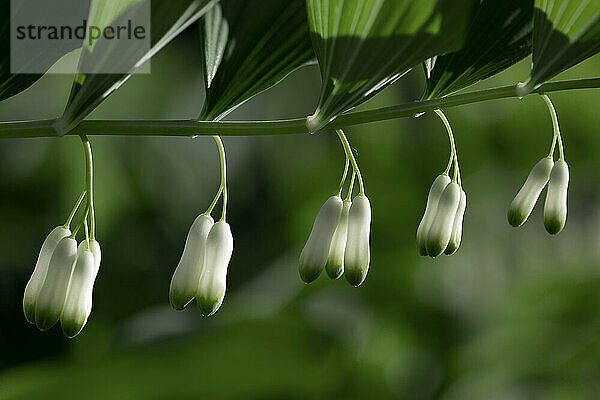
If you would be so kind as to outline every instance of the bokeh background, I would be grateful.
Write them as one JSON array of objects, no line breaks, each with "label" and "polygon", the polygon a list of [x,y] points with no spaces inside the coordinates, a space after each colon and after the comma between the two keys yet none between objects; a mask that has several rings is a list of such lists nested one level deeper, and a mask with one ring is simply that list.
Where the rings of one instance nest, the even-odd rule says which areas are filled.
[{"label": "bokeh background", "polygon": [[[333,134],[224,138],[229,160],[230,207],[228,216],[236,244],[228,275],[228,292],[222,308],[213,318],[202,318],[195,306],[177,313],[168,306],[168,288],[191,222],[208,206],[218,186],[218,156],[211,138],[91,137],[95,153],[98,237],[103,249],[102,267],[96,283],[92,316],[81,335],[68,341],[57,327],[43,334],[27,323],[22,314],[22,294],[44,237],[53,227],[63,223],[84,182],[83,152],[78,138],[0,140],[0,399],[333,399],[590,399],[600,392],[600,161],[600,89],[551,94],[559,113],[571,175],[568,225],[558,237],[550,237],[543,228],[541,203],[523,228],[513,229],[506,221],[506,209],[533,165],[548,152],[553,130],[544,101],[535,96],[476,104],[446,110],[457,139],[468,202],[462,246],[456,255],[433,260],[417,256],[414,236],[431,182],[445,167],[449,151],[445,129],[435,114],[352,127],[346,130],[357,153],[373,208],[371,271],[360,289],[324,276],[309,286],[300,282],[296,263],[320,205],[336,190],[345,158]],[[197,30],[191,28],[152,60],[152,74],[135,76],[93,113],[92,118],[192,118],[198,116],[204,99]],[[310,115],[317,103],[320,81],[317,66],[300,70],[229,115],[232,120],[287,118]],[[0,121],[51,118],[61,115],[73,77],[49,74],[30,89],[0,105]],[[424,86],[419,68],[370,101],[363,109],[417,100]],[[477,87],[521,82],[528,76],[529,59]],[[564,78],[598,77],[600,58],[595,57],[560,76]]]}]

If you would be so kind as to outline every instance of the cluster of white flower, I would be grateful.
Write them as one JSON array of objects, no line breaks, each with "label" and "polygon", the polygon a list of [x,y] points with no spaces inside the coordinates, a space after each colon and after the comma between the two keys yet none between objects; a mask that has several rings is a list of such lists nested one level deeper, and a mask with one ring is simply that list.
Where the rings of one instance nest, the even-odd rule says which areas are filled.
[{"label": "cluster of white flower", "polygon": [[[346,164],[337,195],[331,196],[320,209],[306,244],[301,253],[299,263],[299,273],[302,280],[306,283],[310,283],[317,279],[324,268],[331,279],[338,279],[344,274],[349,283],[356,287],[360,286],[366,278],[370,263],[370,242],[371,208],[369,200],[365,194],[364,185],[360,171],[347,139],[342,131],[337,131],[346,155]],[[347,178],[348,168],[351,163],[353,171],[346,199],[342,200],[342,191]],[[355,180],[357,176],[360,186],[359,193],[351,200]]]},{"label": "cluster of white flower", "polygon": [[[466,194],[462,188],[458,156],[453,134],[448,120],[440,110],[435,111],[445,124],[450,140],[451,154],[446,170],[435,179],[429,191],[425,212],[417,229],[416,239],[418,252],[422,256],[436,257],[442,254],[451,255],[458,250],[462,237],[462,230],[464,214],[466,209]],[[450,178],[449,173],[454,168],[453,179]]]},{"label": "cluster of white flower", "polygon": [[[564,228],[567,216],[567,197],[569,178],[569,169],[564,157],[564,150],[556,112],[548,96],[542,95],[548,106],[552,117],[554,132],[551,148],[548,156],[542,159],[534,166],[523,185],[510,205],[508,212],[508,222],[515,227],[521,226],[527,220],[544,188],[548,186],[544,208],[544,225],[549,234],[558,234]],[[558,144],[559,158],[555,163],[553,159],[557,142]]]},{"label": "cluster of white flower", "polygon": [[[65,336],[71,338],[79,334],[85,325],[91,312],[94,285],[101,263],[101,248],[95,237],[95,223],[93,193],[93,166],[91,145],[85,135],[82,139],[86,161],[86,188],[77,201],[64,225],[54,228],[43,242],[34,270],[26,286],[23,299],[23,309],[26,319],[43,331],[50,330],[59,320]],[[82,208],[80,221],[71,233],[70,226],[79,209]],[[86,238],[77,245],[76,236],[83,226]],[[87,198],[85,207],[81,207]],[[91,223],[88,230],[88,219]]]},{"label": "cluster of white flower", "polygon": [[68,227],[60,226],[52,230],[45,240],[40,251],[34,271],[26,287],[23,302],[24,313],[27,320],[43,331],[50,329],[60,320],[61,327],[65,335],[70,338],[76,336],[83,328],[91,312],[92,306],[92,295],[94,284],[101,263],[101,251],[99,243],[95,240],[84,240],[77,247],[77,242]]}]

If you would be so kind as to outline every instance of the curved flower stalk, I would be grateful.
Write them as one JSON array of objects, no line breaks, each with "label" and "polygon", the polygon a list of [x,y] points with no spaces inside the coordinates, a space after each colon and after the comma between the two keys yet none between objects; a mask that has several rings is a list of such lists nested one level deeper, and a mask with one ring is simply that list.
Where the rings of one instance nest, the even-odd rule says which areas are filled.
[{"label": "curved flower stalk", "polygon": [[366,278],[370,264],[370,237],[371,215],[371,207],[368,198],[363,194],[359,194],[354,198],[348,214],[348,219],[347,238],[344,259],[345,275],[348,282],[353,286],[357,287],[361,285]]},{"label": "curved flower stalk", "polygon": [[326,272],[331,279],[337,280],[344,274],[344,257],[347,239],[349,213],[352,203],[350,200],[344,200],[342,209],[338,224],[335,230],[332,240],[326,266]]},{"label": "curved flower stalk", "polygon": [[214,224],[213,218],[210,215],[202,214],[196,218],[189,231],[181,258],[171,280],[169,296],[171,306],[176,310],[183,310],[196,296],[201,275],[204,269],[205,263],[207,240],[209,233]]},{"label": "curved flower stalk", "polygon": [[53,229],[44,241],[40,250],[34,270],[26,286],[23,299],[23,306],[24,314],[28,322],[35,324],[35,314],[36,302],[46,277],[51,257],[59,243],[62,239],[71,235],[70,229],[64,226],[60,226]]},{"label": "curved flower stalk", "polygon": [[343,202],[340,196],[335,195],[330,197],[323,205],[319,211],[308,239],[300,255],[299,272],[301,279],[306,283],[310,283],[317,279],[325,267],[328,260],[334,234],[338,225],[342,211],[343,206]]},{"label": "curved flower stalk", "polygon": [[527,219],[531,213],[542,191],[548,182],[554,163],[551,158],[545,157],[536,164],[531,171],[522,187],[513,200],[511,204],[507,215],[509,224],[515,227],[521,226]]},{"label": "curved flower stalk", "polygon": [[76,261],[71,275],[62,313],[60,317],[61,327],[65,336],[69,338],[73,338],[79,334],[85,325],[91,312],[93,289],[97,271],[94,254],[87,241],[82,241],[78,247]]},{"label": "curved flower stalk", "polygon": [[544,210],[544,225],[548,233],[555,235],[561,232],[565,225],[567,216],[567,196],[569,180],[569,168],[565,160],[558,160],[555,164],[552,170],[549,181]]},{"label": "curved flower stalk", "polygon": [[66,237],[61,239],[53,253],[50,260],[45,280],[38,296],[35,309],[35,320],[37,328],[43,331],[50,329],[57,323],[63,310],[68,289],[69,281],[77,256],[77,241],[71,237]]},{"label": "curved flower stalk", "polygon": [[233,249],[233,238],[229,224],[224,221],[219,221],[213,225],[207,238],[206,251],[206,263],[201,275],[196,297],[198,306],[204,316],[211,316],[219,309],[225,296],[227,272]]}]

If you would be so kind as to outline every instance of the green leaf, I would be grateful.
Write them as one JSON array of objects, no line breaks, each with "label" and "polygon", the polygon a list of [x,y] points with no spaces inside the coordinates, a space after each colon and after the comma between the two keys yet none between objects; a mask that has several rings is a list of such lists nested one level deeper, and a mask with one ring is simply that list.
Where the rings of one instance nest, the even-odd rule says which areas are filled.
[{"label": "green leaf", "polygon": [[117,89],[140,67],[180,33],[196,21],[214,5],[217,0],[129,0],[122,2],[115,0],[95,0],[95,4],[91,8],[90,21],[98,20],[105,25],[110,21],[124,20],[143,11],[150,1],[151,8],[151,36],[150,41],[151,47],[149,51],[142,51],[138,48],[125,48],[112,46],[105,40],[89,43],[82,49],[80,65],[93,65],[96,70],[101,71],[103,67],[119,63],[120,69],[129,73],[87,73],[79,72],[76,76],[64,114],[57,122],[57,130],[63,134],[72,129],[97,107],[100,103]]},{"label": "green leaf", "polygon": [[[0,102],[23,91],[32,85],[44,75],[42,74],[29,74],[11,73],[11,61],[10,57],[11,51],[11,30],[10,32],[11,17],[16,13],[27,12],[26,7],[22,7],[18,9],[11,10],[11,0],[0,0]],[[74,48],[65,48],[58,50],[53,50],[49,49],[49,53],[42,57],[46,63],[49,59],[54,62]],[[52,66],[52,62],[45,65],[47,71]]]},{"label": "green leaf", "polygon": [[221,118],[247,100],[274,85],[294,70],[314,60],[314,55],[310,38],[304,0],[249,0],[241,2],[237,0],[222,0],[220,5],[215,6],[202,20],[200,24],[206,93],[206,99],[200,119],[209,120]]},{"label": "green leaf", "polygon": [[534,90],[542,84],[562,72],[599,52],[600,48],[600,0],[535,0],[533,46],[533,66],[529,82],[519,88],[519,94],[524,95]]},{"label": "green leaf", "polygon": [[533,21],[533,0],[483,0],[479,6],[470,24],[463,48],[459,51],[433,58],[424,64],[427,78],[427,85],[424,99],[438,98],[455,92],[501,72],[531,54]]},{"label": "green leaf", "polygon": [[413,67],[434,56],[461,49],[470,15],[480,0],[307,0],[308,12],[312,40],[322,74],[322,89],[318,107],[313,116],[309,117],[308,126],[311,131],[319,130],[338,115],[362,103],[401,77]]}]

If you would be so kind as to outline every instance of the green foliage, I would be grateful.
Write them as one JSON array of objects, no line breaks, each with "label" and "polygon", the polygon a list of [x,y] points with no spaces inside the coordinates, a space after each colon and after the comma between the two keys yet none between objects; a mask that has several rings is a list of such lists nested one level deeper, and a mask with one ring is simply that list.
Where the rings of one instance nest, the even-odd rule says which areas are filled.
[{"label": "green foliage", "polygon": [[436,57],[424,64],[427,78],[427,84],[426,91],[423,97],[427,99],[436,98],[448,95],[501,72],[531,54],[533,19],[533,0],[508,0],[502,1],[484,0],[478,7],[470,23],[464,46],[460,51]]},{"label": "green foliage", "polygon": [[466,28],[471,12],[478,1],[466,0],[449,1],[443,0],[422,0],[417,2],[409,0],[347,0],[308,0],[307,5],[313,45],[319,62],[322,78],[322,91],[317,109],[309,121],[309,130],[314,131],[319,130],[338,115],[362,103],[398,79],[416,65],[431,57],[460,49],[464,39]]},{"label": "green foliage", "polygon": [[[206,93],[206,99],[201,116],[202,120],[212,120],[223,116],[245,101],[275,84],[296,69],[311,62],[314,58],[309,33],[304,0],[251,0],[242,2],[235,0],[223,0],[220,5],[215,6],[202,20],[200,24]],[[261,12],[255,12],[260,8]]]},{"label": "green foliage", "polygon": [[533,66],[530,81],[521,90],[521,94],[528,93],[558,74],[599,52],[600,48],[600,0],[536,0],[534,16],[533,55]]},{"label": "green foliage", "polygon": [[[0,102],[19,93],[28,88],[44,75],[42,74],[15,74],[11,73],[11,68],[10,49],[11,43],[10,26],[12,13],[15,14],[28,11],[21,8],[16,8],[11,10],[11,0],[0,0]],[[62,52],[57,52],[52,57],[53,61],[57,60],[65,54]],[[51,64],[45,67],[50,68]]]},{"label": "green foliage", "polygon": [[[142,49],[112,47],[107,44],[101,45],[107,40],[100,40],[92,46],[86,46],[82,51],[80,65],[94,65],[97,70],[102,70],[102,66],[113,65],[120,62],[120,70],[130,70],[126,74],[94,74],[78,73],[75,78],[68,103],[63,115],[58,122],[58,130],[63,134],[72,129],[100,104],[105,99],[117,89],[143,64],[185,29],[197,20],[212,7],[216,0],[171,0],[167,1],[151,1],[151,48],[147,53]],[[133,16],[142,9],[145,2],[151,0],[129,1],[126,11],[120,3],[110,0],[99,0],[96,7],[91,10],[90,20],[101,19],[105,22],[109,21],[101,17],[96,17],[94,11],[107,13],[118,20]]]}]

